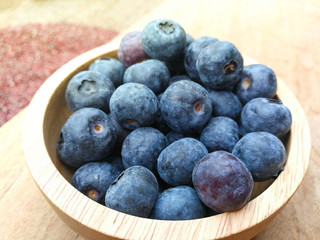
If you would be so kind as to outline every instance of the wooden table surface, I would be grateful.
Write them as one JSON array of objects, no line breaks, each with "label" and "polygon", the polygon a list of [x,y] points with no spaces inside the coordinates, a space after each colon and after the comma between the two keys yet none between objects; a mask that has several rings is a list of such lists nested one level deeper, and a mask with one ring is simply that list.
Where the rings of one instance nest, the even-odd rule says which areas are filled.
[{"label": "wooden table surface", "polygon": [[[155,18],[164,17],[171,18],[177,21],[195,38],[206,35],[233,42],[242,53],[272,68],[278,77],[282,79],[295,95],[304,109],[310,126],[312,139],[312,147],[309,168],[299,189],[288,203],[275,218],[255,239],[320,239],[320,123],[320,49],[318,45],[320,41],[320,2],[315,0],[301,1],[277,0],[244,0],[240,1],[190,0],[156,1],[152,11],[147,13],[152,8],[149,3],[147,10],[141,11],[144,5],[136,5],[137,21],[130,29],[140,29],[149,21]],[[23,110],[12,119],[0,128],[0,239],[45,239],[50,240],[59,239],[84,239],[61,221],[41,194],[34,182],[26,166],[21,139],[23,119],[26,110]],[[118,17],[113,21],[107,23],[100,26],[112,26],[118,30],[124,30],[129,25]],[[47,22],[53,21],[46,12],[50,10],[48,4],[46,9],[34,8],[40,16],[46,17]],[[87,14],[87,24],[98,25],[95,14]],[[128,14],[128,6],[122,1],[117,1],[125,9],[124,13]],[[50,1],[25,1],[29,4],[39,4]],[[114,14],[114,8],[105,8],[106,13]],[[26,19],[32,21],[32,16],[26,14]],[[0,13],[0,19],[9,12]],[[67,16],[60,17],[61,21],[67,20]],[[84,4],[81,11],[88,10]],[[117,9],[121,15],[122,7]],[[51,1],[53,5],[60,1]],[[99,8],[88,9],[92,11]],[[61,13],[67,15],[66,11]]]}]

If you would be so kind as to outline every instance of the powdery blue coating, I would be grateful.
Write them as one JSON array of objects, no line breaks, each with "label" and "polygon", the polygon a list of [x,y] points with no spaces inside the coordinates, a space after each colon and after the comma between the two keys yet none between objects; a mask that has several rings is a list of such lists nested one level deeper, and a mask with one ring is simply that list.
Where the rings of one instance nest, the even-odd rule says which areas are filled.
[{"label": "powdery blue coating", "polygon": [[[90,198],[100,203],[104,203],[105,194],[108,188],[113,181],[117,178],[121,171],[111,164],[107,162],[95,162],[93,163],[88,163],[84,165],[77,169],[72,178],[71,184],[78,190]],[[90,193],[90,191],[94,191],[95,194]]]},{"label": "powdery blue coating", "polygon": [[218,116],[223,116],[231,118],[237,121],[240,116],[242,108],[242,105],[238,97],[231,91],[227,91],[219,90],[221,91],[215,90],[208,90],[210,99],[211,99],[213,115]]},{"label": "powdery blue coating", "polygon": [[206,126],[203,130],[200,136],[200,141],[205,145],[209,152],[217,151],[220,150],[224,150],[228,152],[232,152],[233,147],[235,146],[239,139],[239,128],[237,122],[230,118],[226,117],[220,117],[215,117],[211,118]]},{"label": "powdery blue coating", "polygon": [[253,132],[247,134],[239,140],[231,153],[238,157],[242,161],[243,161],[251,173],[255,181],[264,181],[272,178],[276,178],[283,169],[286,162],[287,158],[286,150],[282,142],[274,135],[270,133],[266,132]]},{"label": "powdery blue coating", "polygon": [[205,125],[210,118],[212,113],[212,108],[211,101],[208,94],[207,90],[200,85],[194,82],[187,80],[181,80],[172,84],[166,89],[161,98],[160,103],[161,112],[163,117],[167,124],[172,130],[185,134],[191,134],[199,132]]},{"label": "powdery blue coating", "polygon": [[168,141],[166,137],[158,130],[154,128],[150,127],[142,127],[132,131],[126,138],[123,143],[122,148],[121,154],[124,167],[127,168],[132,166],[139,165],[143,166],[156,173],[156,167],[157,159],[161,151],[168,145]]},{"label": "powdery blue coating", "polygon": [[68,83],[65,93],[65,97],[68,107],[74,112],[82,108],[87,107],[97,108],[105,112],[109,112],[109,100],[115,89],[115,88],[111,80],[105,75],[99,72],[86,70],[78,73],[73,76]]},{"label": "powdery blue coating", "polygon": [[241,114],[241,125],[243,134],[247,133],[252,132],[262,131],[269,132],[279,137],[283,137],[290,130],[292,123],[292,118],[290,110],[284,105],[281,101],[267,98],[255,98],[248,102],[243,108]]},{"label": "powdery blue coating", "polygon": [[172,20],[168,19],[157,19],[148,23],[144,28],[142,32],[142,46],[147,55],[152,58],[161,60],[168,61],[173,59],[183,52],[185,47],[186,41],[186,34],[183,28],[179,24]]},{"label": "powdery blue coating", "polygon": [[111,80],[115,88],[116,88],[123,83],[123,75],[125,71],[125,67],[119,60],[112,58],[105,57],[96,60],[89,66],[89,70],[99,72],[103,74]]},{"label": "powdery blue coating", "polygon": [[184,138],[174,142],[165,148],[160,154],[157,161],[157,169],[160,177],[167,183],[172,186],[187,185],[192,185],[192,171],[196,163],[204,156],[209,152],[204,145],[199,141],[193,138]]},{"label": "powdery blue coating", "polygon": [[159,108],[159,103],[157,97],[150,88],[144,85],[139,83],[125,83],[117,88],[113,94],[110,99],[110,111],[114,119],[123,127],[131,130],[135,129],[139,127],[147,126],[151,126],[155,123],[158,116]]},{"label": "powdery blue coating", "polygon": [[124,74],[123,81],[125,83],[132,82],[144,84],[148,87],[156,94],[163,92],[166,88],[170,79],[170,73],[166,65],[161,61],[154,59],[150,59],[139,63],[134,64],[127,68]]},{"label": "powdery blue coating", "polygon": [[61,161],[69,166],[77,168],[89,162],[102,161],[111,153],[117,140],[117,134],[116,130],[108,116],[101,110],[93,108],[83,108],[73,113],[67,120],[65,124],[62,126],[56,148],[57,148],[57,153]]},{"label": "powdery blue coating", "polygon": [[188,74],[191,78],[199,79],[199,76],[196,65],[196,62],[200,53],[202,49],[215,42],[219,40],[215,38],[207,36],[204,36],[197,39],[190,43],[190,44],[187,48],[185,54],[184,63],[185,69]]},{"label": "powdery blue coating", "polygon": [[128,67],[136,63],[140,62],[149,58],[143,49],[141,40],[142,36],[142,32],[140,31],[132,31],[128,33],[122,38],[117,54],[119,59],[126,67]]},{"label": "powdery blue coating", "polygon": [[232,43],[225,41],[217,41],[202,49],[198,57],[196,64],[199,76],[201,80],[208,88],[216,90],[232,90],[236,84],[240,81],[243,68],[243,60],[242,56],[236,47]]},{"label": "powdery blue coating", "polygon": [[111,184],[106,193],[105,198],[105,205],[108,207],[121,212],[135,216],[147,218],[151,211],[157,198],[159,186],[156,178],[152,172],[146,168],[142,166],[134,166],[127,169],[121,173],[115,181]]},{"label": "powdery blue coating", "polygon": [[225,151],[215,151],[203,157],[195,166],[192,175],[192,182],[199,197],[204,204],[218,213],[234,211],[243,207],[250,199],[254,183],[250,172],[242,161],[230,153]]},{"label": "powdery blue coating", "polygon": [[153,209],[149,217],[153,219],[168,220],[188,220],[201,218],[205,217],[206,213],[206,209],[204,205],[199,198],[196,192],[192,187],[188,186],[180,186],[176,187],[170,188],[161,193],[157,199]]},{"label": "powdery blue coating", "polygon": [[234,91],[239,98],[243,105],[254,98],[263,97],[268,98],[272,98],[275,96],[277,89],[277,81],[276,76],[273,70],[265,65],[261,64],[254,64],[245,66],[242,73],[241,80],[236,86]]}]

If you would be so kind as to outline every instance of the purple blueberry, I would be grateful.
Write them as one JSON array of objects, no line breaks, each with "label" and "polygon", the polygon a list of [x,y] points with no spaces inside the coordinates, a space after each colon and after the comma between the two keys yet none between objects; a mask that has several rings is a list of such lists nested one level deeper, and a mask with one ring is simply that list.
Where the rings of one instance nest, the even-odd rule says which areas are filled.
[{"label": "purple blueberry", "polygon": [[192,175],[193,184],[197,192],[199,197],[205,205],[219,213],[234,211],[243,207],[250,199],[254,183],[250,172],[242,161],[230,153],[225,151],[216,151],[205,156],[198,162],[194,168]]},{"label": "purple blueberry", "polygon": [[282,142],[274,135],[270,133],[266,132],[253,132],[247,134],[240,139],[233,149],[232,154],[239,158],[242,162],[243,161],[251,173],[255,181],[264,181],[272,178],[276,178],[283,169],[286,162],[287,157],[286,150]]},{"label": "purple blueberry", "polygon": [[149,58],[143,49],[141,40],[142,36],[142,32],[140,31],[132,31],[128,33],[122,38],[117,54],[119,59],[126,67],[128,67],[136,63],[141,62]]},{"label": "purple blueberry", "polygon": [[193,138],[183,138],[172,143],[163,150],[160,154],[157,161],[157,169],[160,177],[167,183],[172,186],[187,185],[192,185],[192,171],[196,163],[204,156],[209,152],[204,145],[199,141]]},{"label": "purple blueberry", "polygon": [[243,68],[243,60],[242,56],[236,47],[232,43],[225,41],[217,41],[202,49],[197,59],[196,66],[201,80],[208,88],[216,90],[232,90],[236,84],[240,81]]},{"label": "purple blueberry", "polygon": [[157,180],[155,176],[151,171],[146,168],[142,166],[132,166],[121,173],[110,186],[107,191],[105,197],[105,205],[108,207],[121,212],[135,216],[147,218],[151,212],[158,195],[159,186]]},{"label": "purple blueberry", "polygon": [[68,107],[74,112],[82,108],[87,107],[97,108],[105,112],[109,112],[109,100],[115,89],[114,85],[109,78],[100,72],[92,71],[85,70],[78,73],[73,76],[68,83],[65,92],[65,97]]},{"label": "purple blueberry", "polygon": [[111,153],[117,140],[117,131],[106,113],[98,109],[92,108],[83,108],[73,113],[67,120],[65,124],[62,126],[56,148],[60,160],[69,166],[77,168],[89,162],[102,161]]},{"label": "purple blueberry", "polygon": [[207,90],[200,85],[192,81],[186,80],[181,80],[172,84],[166,89],[161,98],[160,103],[161,112],[163,117],[167,124],[172,130],[185,134],[191,134],[199,132],[205,125],[210,118],[212,113],[212,108],[210,99]]},{"label": "purple blueberry", "polygon": [[252,64],[244,67],[241,78],[240,82],[236,86],[234,90],[236,94],[239,98],[242,103],[245,104],[254,98],[263,97],[268,98],[272,98],[275,96],[277,89],[277,81],[276,76],[272,69],[262,64]]},{"label": "purple blueberry", "polygon": [[149,217],[153,219],[168,220],[188,220],[202,218],[206,216],[206,208],[199,198],[196,192],[192,187],[188,186],[179,186],[170,188],[162,192],[158,197],[156,201],[152,211]]}]

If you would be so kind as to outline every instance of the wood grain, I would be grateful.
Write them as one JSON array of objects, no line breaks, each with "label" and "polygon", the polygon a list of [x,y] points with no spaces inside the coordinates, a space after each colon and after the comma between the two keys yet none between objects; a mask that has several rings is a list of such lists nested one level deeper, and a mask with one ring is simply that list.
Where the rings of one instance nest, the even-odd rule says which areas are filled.
[{"label": "wood grain", "polygon": [[[234,42],[243,53],[273,68],[277,74],[293,92],[301,104],[307,116],[311,130],[312,142],[310,165],[304,180],[295,195],[273,220],[255,239],[317,239],[320,234],[319,222],[320,218],[320,180],[319,176],[320,166],[320,160],[319,99],[320,84],[318,79],[320,56],[317,44],[320,40],[319,29],[320,21],[319,17],[320,5],[319,1],[246,1],[184,1],[181,5],[181,1],[164,1],[162,6],[156,9],[152,17],[158,17],[166,11],[179,12],[175,16],[177,20],[181,20],[184,27],[195,32],[195,37],[206,34]],[[1,211],[0,226],[0,237],[5,236],[4,239],[65,239],[82,239],[60,220],[45,201],[31,179],[25,168],[24,159],[21,148],[21,124],[23,112],[0,129],[1,142],[0,147],[1,180],[0,205]],[[22,199],[19,193],[24,191],[28,191]],[[141,19],[141,23],[150,18],[146,17]],[[14,211],[9,211],[5,209],[17,209]],[[40,16],[41,12],[33,11]],[[47,17],[46,21],[50,21],[50,17]],[[29,219],[33,219],[31,225]]]}]

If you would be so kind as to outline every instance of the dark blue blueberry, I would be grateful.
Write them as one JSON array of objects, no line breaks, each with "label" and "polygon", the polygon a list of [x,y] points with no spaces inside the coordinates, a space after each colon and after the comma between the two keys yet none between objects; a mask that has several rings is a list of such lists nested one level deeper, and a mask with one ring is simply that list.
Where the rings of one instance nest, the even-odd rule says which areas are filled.
[{"label": "dark blue blueberry", "polygon": [[134,82],[143,84],[150,88],[155,94],[157,94],[164,91],[166,88],[170,79],[170,73],[166,65],[161,61],[154,59],[150,59],[139,63],[134,64],[127,68],[124,74],[123,81],[125,83]]},{"label": "dark blue blueberry", "polygon": [[108,188],[111,184],[118,176],[121,172],[116,167],[111,164],[107,162],[96,162],[92,163],[88,163],[84,165],[77,169],[73,176],[71,183],[75,188],[90,198],[97,202],[104,204],[105,194]]},{"label": "dark blue blueberry", "polygon": [[203,130],[200,137],[200,141],[205,145],[209,152],[221,150],[225,150],[226,151],[231,152],[233,148],[239,139],[239,128],[237,123],[233,119],[226,117],[212,117],[206,126]]},{"label": "dark blue blueberry", "polygon": [[94,71],[89,71],[85,70],[78,73],[73,76],[68,83],[65,93],[65,98],[68,105],[70,109],[74,112],[79,109],[86,107],[90,107],[97,108],[105,112],[109,112],[109,100],[115,89],[114,85],[108,77],[101,73]]},{"label": "dark blue blueberry", "polygon": [[127,168],[132,166],[139,165],[143,166],[156,173],[156,165],[157,159],[160,153],[168,144],[167,138],[158,130],[154,128],[150,127],[142,127],[132,131],[126,138],[123,143],[122,148],[121,154],[124,167]]},{"label": "dark blue blueberry", "polygon": [[128,67],[136,63],[140,62],[149,58],[143,49],[141,40],[142,36],[142,32],[140,31],[132,31],[128,33],[122,38],[117,54],[119,59],[126,67]]},{"label": "dark blue blueberry", "polygon": [[192,175],[192,179],[194,187],[199,197],[204,204],[218,213],[234,211],[243,207],[249,200],[251,196],[254,184],[253,179],[250,172],[242,161],[230,153],[225,151],[215,151],[203,157],[195,166]]},{"label": "dark blue blueberry", "polygon": [[125,168],[124,168],[121,156],[113,155],[111,156],[109,156],[104,160],[109,163],[121,172],[125,170]]},{"label": "dark blue blueberry", "polygon": [[277,80],[274,71],[270,68],[262,64],[253,64],[244,67],[242,74],[241,80],[236,86],[234,90],[236,94],[239,98],[243,105],[254,98],[263,97],[268,98],[272,98],[275,96],[277,89]]},{"label": "dark blue blueberry", "polygon": [[175,58],[184,51],[185,46],[186,42],[186,34],[183,28],[179,24],[172,20],[168,19],[156,19],[147,24],[144,28],[142,32],[142,46],[147,55],[152,58],[161,60],[166,61],[171,60]]},{"label": "dark blue blueberry", "polygon": [[113,94],[110,99],[110,111],[114,119],[123,127],[131,130],[135,129],[139,127],[147,126],[151,126],[155,123],[158,116],[159,108],[159,102],[156,96],[151,89],[144,85],[139,83],[125,83],[117,88]]},{"label": "dark blue blueberry", "polygon": [[194,79],[199,79],[199,76],[198,71],[196,65],[197,58],[201,51],[203,49],[209,45],[217,41],[219,41],[215,38],[206,36],[204,36],[195,40],[187,47],[185,55],[184,62],[185,69],[189,76]]},{"label": "dark blue blueberry", "polygon": [[283,169],[286,162],[287,157],[286,150],[282,142],[274,135],[270,133],[266,132],[253,132],[247,134],[239,140],[239,141],[235,146],[232,152],[232,154],[239,158],[242,162],[243,161],[251,173],[255,181],[264,181],[272,178],[276,178]]},{"label": "dark blue blueberry", "polygon": [[89,67],[89,70],[94,71],[96,71],[101,73],[108,77],[112,82],[113,83],[115,88],[116,88],[123,83],[123,75],[125,71],[125,66],[118,60],[114,58],[111,58],[106,57],[95,60]]},{"label": "dark blue blueberry", "polygon": [[192,81],[192,80],[189,76],[185,75],[174,75],[176,76],[172,76],[169,81],[168,86],[178,81],[183,80],[188,80]]},{"label": "dark blue blueberry", "polygon": [[224,116],[229,117],[237,121],[240,116],[242,108],[242,105],[239,99],[233,92],[220,90],[221,91],[215,90],[209,90],[209,96],[211,100],[212,106],[213,115],[218,116]]},{"label": "dark blue blueberry", "polygon": [[207,90],[200,85],[192,81],[186,80],[181,80],[170,85],[163,94],[160,101],[160,106],[163,117],[167,124],[172,130],[185,134],[190,134],[195,133],[201,131],[201,130],[210,118],[212,113],[212,107],[210,99]]},{"label": "dark blue blueberry", "polygon": [[186,48],[195,40],[190,34],[186,34],[186,39],[185,48]]},{"label": "dark blue blueberry", "polygon": [[284,105],[281,101],[267,98],[256,98],[249,101],[243,108],[241,114],[241,126],[244,134],[251,132],[262,131],[269,132],[279,137],[283,137],[290,130],[292,122],[292,118],[290,110]]},{"label": "dark blue blueberry", "polygon": [[146,168],[142,166],[134,166],[127,169],[121,173],[115,181],[111,184],[106,193],[105,198],[105,205],[108,207],[121,212],[135,216],[147,218],[151,211],[157,198],[159,187],[158,183],[156,178],[152,172]]},{"label": "dark blue blueberry", "polygon": [[176,132],[172,130],[166,134],[166,136],[168,140],[169,144],[173,143],[173,142],[181,139],[186,137],[187,136],[181,133]]},{"label": "dark blue blueberry", "polygon": [[60,160],[69,166],[78,168],[79,167],[86,163],[104,160],[112,151],[117,140],[117,134],[116,130],[108,116],[101,110],[93,108],[83,108],[73,113],[67,120],[65,124],[62,126],[57,144],[57,152]]},{"label": "dark blue blueberry", "polygon": [[220,90],[232,90],[236,84],[240,81],[243,68],[243,60],[242,56],[236,47],[232,43],[225,41],[217,41],[202,49],[198,57],[196,64],[199,76],[201,80],[205,85],[211,89]]},{"label": "dark blue blueberry", "polygon": [[149,218],[155,219],[166,220],[188,220],[202,218],[206,216],[206,208],[199,198],[196,192],[192,187],[188,186],[180,186],[176,187],[170,188],[162,192],[158,197]]},{"label": "dark blue blueberry", "polygon": [[199,141],[193,138],[183,138],[172,143],[163,150],[160,154],[157,161],[157,169],[160,177],[167,183],[173,186],[186,185],[192,185],[192,171],[196,163],[204,156],[209,152],[204,145]]}]

